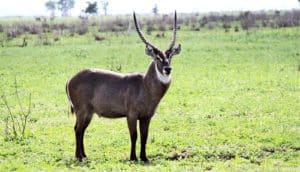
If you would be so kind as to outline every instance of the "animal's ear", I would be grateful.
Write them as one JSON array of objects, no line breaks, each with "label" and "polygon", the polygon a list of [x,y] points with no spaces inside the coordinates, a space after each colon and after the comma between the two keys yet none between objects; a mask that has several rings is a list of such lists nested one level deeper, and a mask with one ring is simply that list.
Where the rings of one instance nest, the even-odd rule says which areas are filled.
[{"label": "animal's ear", "polygon": [[180,54],[181,50],[181,44],[179,44],[174,47],[166,51],[165,53],[169,55],[168,56],[169,58],[175,55]]},{"label": "animal's ear", "polygon": [[147,46],[146,44],[145,51],[147,55],[152,57],[153,58],[156,56],[155,51],[156,50],[152,49],[154,48],[148,45]]},{"label": "animal's ear", "polygon": [[181,50],[181,44],[179,44],[173,48],[173,52],[172,55],[175,55],[180,54]]}]

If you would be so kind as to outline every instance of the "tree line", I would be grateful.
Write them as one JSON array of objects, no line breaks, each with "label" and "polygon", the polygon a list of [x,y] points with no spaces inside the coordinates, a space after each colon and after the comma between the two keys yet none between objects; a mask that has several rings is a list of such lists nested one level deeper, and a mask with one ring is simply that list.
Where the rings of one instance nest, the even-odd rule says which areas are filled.
[{"label": "tree line", "polygon": [[[47,10],[51,12],[51,16],[55,16],[55,13],[57,10],[60,11],[62,16],[68,16],[70,15],[70,11],[73,7],[74,9],[75,1],[76,0],[50,0],[45,3],[45,8],[46,6]],[[92,15],[98,14],[98,2],[96,1],[90,2],[92,1],[87,1],[87,7],[83,9],[82,8],[82,12]],[[108,12],[108,7],[109,3],[108,0],[101,0],[101,6],[103,11],[106,16]]]}]

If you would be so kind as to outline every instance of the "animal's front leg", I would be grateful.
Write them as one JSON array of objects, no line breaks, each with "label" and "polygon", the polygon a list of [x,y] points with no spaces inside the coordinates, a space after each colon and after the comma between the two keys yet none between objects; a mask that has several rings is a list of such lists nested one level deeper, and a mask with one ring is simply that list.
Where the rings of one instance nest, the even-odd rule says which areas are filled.
[{"label": "animal's front leg", "polygon": [[130,134],[131,143],[131,147],[130,160],[133,161],[137,161],[136,153],[135,149],[136,149],[137,131],[136,127],[137,125],[137,118],[129,115],[127,118],[127,121]]},{"label": "animal's front leg", "polygon": [[147,162],[148,162],[148,160],[146,154],[146,146],[148,135],[148,130],[151,118],[147,119],[140,119],[140,126],[141,142],[141,148],[140,157],[142,161]]}]

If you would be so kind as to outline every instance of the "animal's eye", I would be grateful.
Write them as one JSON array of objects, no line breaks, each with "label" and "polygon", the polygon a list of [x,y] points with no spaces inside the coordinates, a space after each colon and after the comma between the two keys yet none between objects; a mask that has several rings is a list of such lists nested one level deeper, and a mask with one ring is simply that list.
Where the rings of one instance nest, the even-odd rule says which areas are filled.
[{"label": "animal's eye", "polygon": [[156,55],[156,59],[160,61],[161,63],[163,61],[161,57],[157,56]]}]

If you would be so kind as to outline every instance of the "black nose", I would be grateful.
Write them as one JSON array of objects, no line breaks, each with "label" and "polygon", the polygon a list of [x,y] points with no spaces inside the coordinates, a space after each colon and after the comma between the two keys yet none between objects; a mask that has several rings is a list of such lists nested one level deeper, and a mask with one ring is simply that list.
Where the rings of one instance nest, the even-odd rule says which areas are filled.
[{"label": "black nose", "polygon": [[164,67],[165,72],[168,76],[171,72],[172,68],[170,67]]}]

